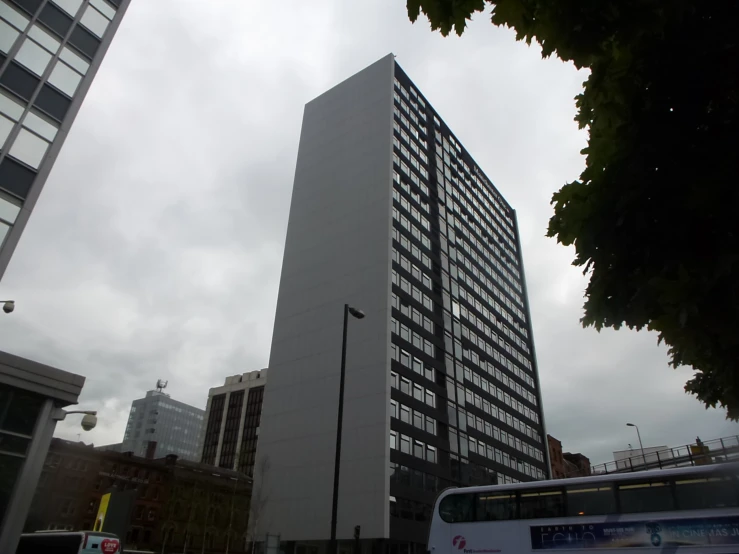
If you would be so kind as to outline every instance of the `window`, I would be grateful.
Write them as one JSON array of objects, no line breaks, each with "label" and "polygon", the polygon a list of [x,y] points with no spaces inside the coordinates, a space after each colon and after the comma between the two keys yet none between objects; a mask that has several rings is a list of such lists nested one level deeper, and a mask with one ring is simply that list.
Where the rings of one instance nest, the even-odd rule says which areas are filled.
[{"label": "window", "polygon": [[450,523],[475,521],[474,515],[475,507],[474,503],[475,494],[450,494],[441,500],[439,507],[439,513],[443,521]]},{"label": "window", "polygon": [[690,510],[738,507],[739,485],[729,477],[711,477],[705,478],[681,479],[675,481],[675,492],[678,508],[682,510]]},{"label": "window", "polygon": [[611,486],[587,487],[583,486],[567,488],[567,516],[579,516],[602,515],[610,514],[616,512],[615,494]]},{"label": "window", "polygon": [[410,438],[404,435],[400,435],[400,443],[401,449],[400,447],[401,452],[408,454],[410,454],[411,453],[410,448]]},{"label": "window", "polygon": [[19,30],[23,31],[29,22],[28,18],[10,6],[5,2],[0,2],[0,16]]},{"label": "window", "polygon": [[25,39],[14,59],[41,77],[52,57],[52,55],[42,48],[32,40]]},{"label": "window", "polygon": [[[64,47],[60,54],[60,59],[68,64],[80,73],[85,74],[89,68],[89,63],[84,60],[67,47]],[[170,407],[165,405],[168,409]]]},{"label": "window", "polygon": [[44,118],[40,113],[31,110],[26,116],[24,120],[23,125],[51,142],[55,138],[57,131],[57,126]]},{"label": "window", "polygon": [[477,504],[477,521],[488,521],[511,520],[516,519],[516,501],[515,494],[503,494],[478,495]]},{"label": "window", "polygon": [[63,9],[73,17],[76,16],[77,12],[82,4],[82,0],[53,0],[55,4],[56,4]]},{"label": "window", "polygon": [[14,142],[10,151],[10,155],[36,169],[38,168],[48,147],[48,143],[25,129],[21,129],[20,133]]},{"label": "window", "polygon": [[12,27],[0,19],[0,52],[8,53],[12,47],[15,41],[18,37],[21,34]]},{"label": "window", "polygon": [[109,23],[108,19],[92,6],[88,6],[84,14],[81,19],[81,23],[88,29],[99,37],[103,36]]},{"label": "window", "polygon": [[426,445],[426,459],[427,461],[432,463],[436,463],[436,448],[429,445]]},{"label": "window", "polygon": [[47,81],[63,92],[70,96],[73,96],[82,77],[82,76],[64,63],[58,60]]},{"label": "window", "polygon": [[555,518],[564,516],[564,496],[561,490],[551,491],[521,492],[519,501],[520,519],[543,518]]},{"label": "window", "polygon": [[661,481],[652,481],[643,483],[619,485],[619,491],[620,507],[622,513],[633,513],[667,511],[675,509],[672,492],[669,482]]}]

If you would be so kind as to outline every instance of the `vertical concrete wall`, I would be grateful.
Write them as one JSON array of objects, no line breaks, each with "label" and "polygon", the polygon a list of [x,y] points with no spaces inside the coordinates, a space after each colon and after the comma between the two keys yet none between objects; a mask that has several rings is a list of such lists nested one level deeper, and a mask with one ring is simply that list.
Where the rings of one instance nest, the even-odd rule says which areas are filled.
[{"label": "vertical concrete wall", "polygon": [[262,418],[255,475],[260,475],[260,464],[268,463],[259,497],[266,498],[258,516],[257,534],[279,533],[282,540],[323,540],[329,538],[330,529],[343,315],[345,302],[366,312],[363,320],[349,319],[349,325],[338,527],[338,539],[350,539],[355,525],[362,525],[362,538],[388,537],[389,453],[389,372],[391,265],[392,101],[394,57],[389,55],[307,104],[304,114],[285,249]]}]

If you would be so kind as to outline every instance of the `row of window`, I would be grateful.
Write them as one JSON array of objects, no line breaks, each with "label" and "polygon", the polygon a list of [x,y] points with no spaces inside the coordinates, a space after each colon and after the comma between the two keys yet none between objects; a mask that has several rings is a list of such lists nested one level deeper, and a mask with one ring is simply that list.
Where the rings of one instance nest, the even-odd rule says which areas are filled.
[{"label": "row of window", "polygon": [[427,331],[432,334],[434,334],[434,325],[433,321],[418,310],[407,304],[402,302],[397,295],[393,294],[392,297],[392,307],[396,308],[405,316],[414,321],[418,325],[423,327]]},{"label": "row of window", "polygon": [[[505,384],[506,379],[513,383],[513,381],[498,369],[489,361],[484,360],[475,352],[468,349],[463,349],[463,357],[472,360],[475,366],[479,367],[489,375],[494,377]],[[527,373],[518,367],[509,360],[503,356],[495,349],[490,356],[497,362],[505,367],[519,379],[533,389],[537,388],[533,378]],[[509,388],[514,388],[514,385],[509,385]]]},{"label": "row of window", "polygon": [[422,228],[427,231],[430,231],[430,224],[428,219],[416,208],[412,205],[408,199],[401,195],[399,190],[393,188],[393,199],[408,213],[410,213],[413,218],[420,223]]},{"label": "row of window", "polygon": [[[489,212],[470,194],[468,195],[465,186],[471,189],[471,180],[461,173],[459,179],[455,173],[457,169],[452,162],[454,155],[444,151],[443,156],[445,178],[452,184],[451,190],[452,196],[467,210],[472,213],[475,221],[490,236],[498,236],[498,242],[507,255],[500,257],[516,260],[516,246],[513,233],[508,234],[496,223],[494,210],[492,218],[480,216],[479,214],[485,214]],[[441,148],[437,142],[436,149],[436,157],[437,161],[440,165],[442,160]],[[447,192],[451,188],[447,186]],[[441,169],[441,165],[436,169]]]},{"label": "row of window", "polygon": [[414,264],[407,258],[401,254],[394,248],[392,249],[393,261],[419,281],[429,290],[433,290],[433,284],[431,278],[420,268]]},{"label": "row of window", "polygon": [[[502,201],[486,185],[490,185],[478,169],[471,170],[461,157],[461,148],[450,134],[448,140],[443,138],[440,132],[436,129],[435,134],[436,145],[441,145],[444,152],[448,152],[450,159],[449,165],[459,172],[466,189],[459,183],[459,188],[465,191],[469,191],[477,197],[470,199],[482,213],[482,206],[488,207],[491,216],[490,220],[498,234],[512,239],[516,236],[513,231],[513,221],[507,209],[502,206]],[[480,197],[485,195],[486,201]],[[473,183],[478,186],[473,187]],[[453,148],[448,145],[452,144]]]},{"label": "row of window", "polygon": [[406,251],[411,253],[411,255],[423,264],[427,269],[433,269],[433,264],[430,257],[417,246],[411,243],[407,237],[401,234],[399,230],[393,227],[393,239],[401,245]]},{"label": "row of window", "polygon": [[405,423],[410,424],[421,430],[436,436],[437,423],[435,419],[430,416],[399,403],[391,399],[390,412],[391,417],[399,420]]},{"label": "row of window", "polygon": [[[528,338],[528,331],[526,327],[517,320],[512,317],[511,313],[518,315],[526,315],[516,308],[512,303],[492,281],[467,260],[465,256],[458,251],[457,254],[458,262],[461,264],[457,271],[457,275],[458,279],[474,289],[475,283],[471,276],[462,269],[463,266],[468,269],[473,276],[487,287],[501,301],[502,306],[496,302],[494,307],[507,321],[511,323],[516,332],[523,336],[524,338]],[[521,348],[524,348],[526,352],[529,352],[528,347],[522,339],[514,339],[516,342],[521,341]],[[507,330],[506,333],[509,336],[514,336],[513,331]],[[526,322],[526,317],[520,317],[521,321]]]},{"label": "row of window", "polygon": [[433,493],[436,493],[453,485],[451,481],[442,478],[435,475],[402,465],[390,462],[390,485],[394,484],[411,487],[418,490],[422,490]]},{"label": "row of window", "polygon": [[[429,189],[427,185],[422,181],[420,177],[416,172],[411,170],[408,165],[401,159],[395,151],[393,154],[394,163],[399,166],[404,175],[415,185],[428,197],[429,193]],[[424,171],[424,177],[426,177],[425,169]]]},{"label": "row of window", "polygon": [[[393,182],[404,192],[412,198],[415,202],[419,204],[424,211],[428,213],[430,209],[427,201],[421,197],[419,193],[411,189],[410,185],[402,179],[397,171],[393,170]],[[418,180],[412,182],[428,199],[429,193],[427,185]]]},{"label": "row of window", "polygon": [[473,219],[477,214],[458,204],[452,197],[459,194],[449,180],[445,179],[448,192],[446,196],[441,192],[441,187],[439,187],[439,201],[446,203],[447,211],[446,219],[449,224],[461,230],[463,235],[469,239],[482,252],[484,256],[492,262],[501,274],[518,288],[519,286],[520,272],[514,267],[514,259],[506,252],[501,252],[490,235],[487,236],[487,241],[477,239],[475,235],[460,224],[463,220],[468,228],[475,230],[482,236],[482,232],[475,226]]},{"label": "row of window", "polygon": [[[491,355],[498,350],[505,350],[505,353],[510,357],[515,358],[520,362],[523,355],[511,347],[507,341],[501,339],[496,333],[491,331],[489,337],[493,340],[495,344],[487,342],[482,336],[478,336],[471,328],[465,325],[462,325],[462,336],[467,339],[473,344],[481,350]],[[496,350],[495,345],[500,348]]]},{"label": "row of window", "polygon": [[[544,462],[544,453],[538,448],[494,425],[490,422],[463,409],[457,408],[452,405],[448,405],[447,410],[450,426],[457,427],[463,432],[470,428],[486,435],[495,440],[503,443],[528,456],[541,462]],[[529,432],[525,434],[535,440],[539,433],[531,433],[531,429],[528,427]]]},{"label": "row of window", "polygon": [[[507,392],[499,388],[482,376],[465,366],[463,370],[464,372],[464,378],[480,388],[484,391],[496,397],[507,405],[512,407],[517,411],[525,414],[524,408],[527,407]],[[525,396],[532,404],[537,405],[536,396],[528,392],[518,384],[519,393]],[[505,378],[512,385],[517,385],[516,383],[512,383],[510,379]],[[533,416],[528,419],[536,420]]]},{"label": "row of window", "polygon": [[392,272],[392,283],[397,286],[398,286],[405,292],[412,295],[413,299],[422,304],[428,310],[433,311],[434,307],[434,304],[431,298],[427,295],[418,287],[412,284],[404,277],[399,275],[397,271],[393,269]]},{"label": "row of window", "polygon": [[436,394],[432,391],[413,381],[405,377],[400,376],[395,372],[391,370],[391,387],[433,408],[437,407],[437,401]]},{"label": "row of window", "polygon": [[420,120],[422,120],[425,125],[426,119],[425,110],[426,106],[425,102],[416,92],[411,86],[410,91],[410,95],[406,89],[395,79],[395,86],[417,114]]},{"label": "row of window", "polygon": [[434,382],[434,369],[426,365],[418,358],[412,355],[395,344],[391,344],[391,358],[414,372],[430,381]]},{"label": "row of window", "polygon": [[399,213],[399,209],[394,205],[392,209],[392,213],[393,219],[399,222],[401,227],[410,232],[412,237],[419,241],[423,246],[429,250],[431,250],[431,240],[416,226],[404,215]]},{"label": "row of window", "polygon": [[[394,126],[394,130],[399,133],[401,138],[420,159],[427,167],[429,163],[429,160],[426,152],[428,147],[425,139],[421,138],[420,134],[412,128],[411,131],[412,136],[410,135],[398,125]],[[397,143],[395,147],[399,148],[401,146]]]},{"label": "row of window", "polygon": [[[534,389],[535,385],[533,378],[494,349],[490,355],[494,360],[502,365],[517,377]],[[470,360],[474,365],[481,368],[490,375],[494,373],[496,369],[492,363],[481,358],[476,351],[464,347],[462,351],[463,358]]]},{"label": "row of window", "polygon": [[[424,134],[426,134],[425,131],[426,118],[425,114],[421,111],[410,111],[408,104],[399,98],[398,97],[397,102],[400,106],[401,110],[406,113],[413,123],[416,128],[422,129]],[[409,126],[412,130],[414,128]]]},{"label": "row of window", "polygon": [[[493,348],[491,344],[487,343],[484,350],[490,356],[494,356],[497,362],[500,357],[500,362],[513,372],[513,367],[520,367],[522,373],[529,373],[533,371],[533,367],[530,360],[516,350],[506,341],[502,340],[503,345],[500,350]],[[459,298],[466,301],[480,312],[485,308],[484,297],[482,303],[463,287],[459,287]],[[484,296],[484,291],[481,291],[480,296]],[[499,338],[496,334],[495,338]]]},{"label": "row of window", "polygon": [[[527,354],[531,354],[528,344],[504,322],[497,318],[496,313],[490,310],[481,303],[481,308],[485,308],[489,317],[489,321],[494,325],[496,329],[500,330],[507,339],[498,336],[486,322],[478,317],[474,313],[468,312],[465,317],[487,336],[491,337],[495,343],[503,343],[505,351],[509,353],[515,352],[518,361],[522,356],[524,360],[529,360],[516,351],[514,345]],[[459,271],[460,281],[473,290],[481,297],[485,291],[482,288],[471,280],[465,279],[465,274]],[[491,306],[499,312],[506,315],[497,302],[493,302]]]},{"label": "row of window", "polygon": [[[397,121],[399,121],[401,125],[396,127],[394,124],[394,128],[403,129],[403,127],[407,128],[415,136],[418,131],[413,127],[405,116],[401,114],[396,106],[393,111]],[[427,180],[429,179],[428,171],[418,160],[415,156],[406,155],[406,156],[412,164],[414,168],[420,174]],[[397,161],[406,174],[410,175],[411,172],[408,170],[408,166],[403,162]],[[394,157],[398,155],[394,153]]]},{"label": "row of window", "polygon": [[[72,45],[89,59],[93,58],[100,44],[100,38],[114,15],[108,16],[113,8],[103,0],[93,0],[89,5],[85,5],[85,9],[80,20],[80,25],[74,25],[75,16],[67,13],[57,5],[68,0],[61,0],[57,2],[47,2],[39,12],[38,8],[41,4],[41,0],[14,0],[18,7],[25,11],[24,18],[35,15],[38,21],[59,37],[66,37],[71,28],[72,31],[68,40]],[[20,25],[21,20],[15,15],[11,16],[19,22],[13,26],[22,31],[26,29]],[[10,12],[8,8],[3,7],[4,12]],[[3,0],[3,4],[9,5],[7,1]],[[103,15],[101,10],[105,11],[107,15]],[[80,0],[78,7],[82,5]]]},{"label": "row of window", "polygon": [[692,476],[686,475],[667,480],[638,480],[614,484],[601,482],[542,490],[530,490],[451,494],[440,501],[439,512],[442,519],[450,523],[542,518],[552,518],[690,510],[720,509],[739,506],[739,485],[735,476]]},{"label": "row of window", "polygon": [[[505,410],[496,406],[491,402],[489,402],[478,394],[473,392],[468,389],[464,389],[465,399],[466,403],[479,409],[492,416],[523,434],[541,443],[541,438],[538,432],[529,425]],[[458,395],[463,387],[458,384]],[[534,414],[538,421],[538,414]]]},{"label": "row of window", "polygon": [[[407,99],[414,105],[414,109],[419,112],[419,115],[423,115],[425,120],[425,113],[422,111],[426,109],[426,104],[423,99],[411,85],[410,90],[410,96],[409,91],[405,89],[395,77],[394,81],[394,85],[406,99]],[[415,103],[416,101],[421,107],[420,111]]]},{"label": "row of window", "polygon": [[390,448],[432,463],[437,463],[437,452],[436,448],[419,440],[400,433],[396,431],[390,430]]},{"label": "row of window", "polygon": [[[473,257],[491,276],[495,276],[496,272],[492,268],[494,266],[498,273],[506,279],[520,293],[524,292],[519,279],[516,278],[513,273],[508,270],[508,266],[501,263],[499,259],[490,255],[486,248],[480,248],[481,241],[475,240],[474,245],[483,252],[486,256],[478,256],[475,251]],[[450,212],[447,216],[447,222],[451,225],[467,239],[466,241],[459,240],[460,243],[470,243],[468,244],[463,244],[463,248],[470,253],[470,245],[474,236],[464,227],[471,224],[468,217],[459,217],[454,215],[455,201],[450,201]],[[457,207],[457,214],[461,212]],[[463,225],[462,221],[466,222]]]},{"label": "row of window", "polygon": [[545,478],[543,471],[531,464],[522,460],[518,460],[512,456],[480,440],[461,432],[458,434],[454,429],[450,429],[449,434],[449,438],[452,451],[456,453],[457,439],[459,442],[459,452],[460,456],[467,457],[470,451],[478,455],[525,474],[535,479],[541,479]]},{"label": "row of window", "polygon": [[418,157],[410,153],[409,149],[405,145],[401,143],[397,137],[393,137],[393,142],[396,147],[395,154],[400,153],[403,158],[407,159],[411,167],[415,170],[427,181],[429,177],[428,171],[424,165],[420,162]]}]

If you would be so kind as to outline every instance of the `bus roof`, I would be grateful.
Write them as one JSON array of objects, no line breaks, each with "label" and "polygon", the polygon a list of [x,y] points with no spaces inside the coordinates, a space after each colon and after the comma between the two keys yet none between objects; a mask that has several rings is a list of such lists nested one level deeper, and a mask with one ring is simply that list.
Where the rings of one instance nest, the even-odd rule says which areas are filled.
[{"label": "bus roof", "polygon": [[691,466],[680,468],[660,469],[641,471],[618,473],[601,474],[583,477],[523,482],[514,484],[477,486],[450,488],[446,489],[439,494],[437,501],[450,494],[461,493],[471,493],[495,491],[500,492],[508,490],[517,491],[523,489],[535,489],[592,484],[602,482],[615,482],[638,479],[648,479],[656,477],[662,477],[667,478],[684,475],[689,476],[695,476],[720,472],[739,472],[739,462],[725,462],[702,466]]}]

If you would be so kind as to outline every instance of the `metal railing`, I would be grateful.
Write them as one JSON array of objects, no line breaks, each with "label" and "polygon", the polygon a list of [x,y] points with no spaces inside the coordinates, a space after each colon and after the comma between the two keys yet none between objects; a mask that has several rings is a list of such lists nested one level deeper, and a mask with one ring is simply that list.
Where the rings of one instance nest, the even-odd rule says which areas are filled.
[{"label": "metal railing", "polygon": [[[599,475],[640,471],[651,469],[661,469],[720,463],[739,459],[739,435],[735,435],[694,444],[645,453],[644,455],[639,451],[635,451],[631,457],[620,460],[616,460],[591,466],[590,475]],[[583,475],[582,470],[567,472],[566,477]]]}]

